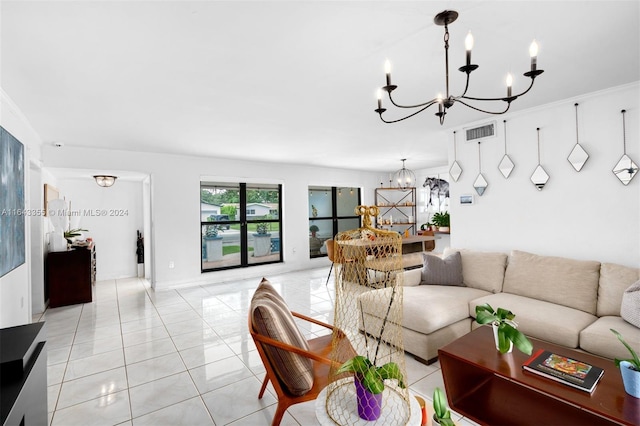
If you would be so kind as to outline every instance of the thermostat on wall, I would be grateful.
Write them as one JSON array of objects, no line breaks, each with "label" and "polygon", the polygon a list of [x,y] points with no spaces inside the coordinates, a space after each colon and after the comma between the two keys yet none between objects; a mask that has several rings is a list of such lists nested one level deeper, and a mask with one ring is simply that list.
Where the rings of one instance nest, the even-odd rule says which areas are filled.
[{"label": "thermostat on wall", "polygon": [[460,198],[460,204],[463,205],[470,205],[474,204],[474,196],[470,194],[466,194],[468,195],[461,195]]}]

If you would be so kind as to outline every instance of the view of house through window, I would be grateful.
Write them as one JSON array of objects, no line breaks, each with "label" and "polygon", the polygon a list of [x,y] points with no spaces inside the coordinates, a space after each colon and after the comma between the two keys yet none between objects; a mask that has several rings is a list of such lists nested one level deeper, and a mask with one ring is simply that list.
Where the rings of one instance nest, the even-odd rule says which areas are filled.
[{"label": "view of house through window", "polygon": [[200,192],[201,196],[201,243],[202,247],[201,266],[202,272],[215,270],[249,266],[259,264],[282,262],[281,219],[281,185],[269,184],[256,184],[201,182]]},{"label": "view of house through window", "polygon": [[360,227],[360,216],[355,215],[355,208],[361,203],[360,188],[344,187],[334,187],[310,186],[308,191],[309,225],[309,237],[310,257],[318,257],[326,255],[325,241],[332,238],[339,232]]}]

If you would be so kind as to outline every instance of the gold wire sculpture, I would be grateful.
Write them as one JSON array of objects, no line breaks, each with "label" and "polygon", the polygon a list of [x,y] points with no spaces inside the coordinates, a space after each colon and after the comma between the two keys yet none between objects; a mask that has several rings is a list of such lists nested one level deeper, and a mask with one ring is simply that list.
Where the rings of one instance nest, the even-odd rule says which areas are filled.
[{"label": "gold wire sculpture", "polygon": [[[402,241],[399,233],[373,228],[371,218],[380,215],[377,206],[356,206],[355,213],[363,217],[363,227],[338,233],[334,239],[335,289],[334,326],[345,333],[358,356],[352,360],[339,371],[341,365],[349,356],[344,353],[344,344],[340,344],[341,336],[334,331],[331,358],[335,363],[331,366],[325,406],[328,416],[338,425],[363,424],[363,420],[371,420],[368,424],[391,425],[406,425],[411,413],[406,378],[405,359],[402,338]],[[372,398],[362,389],[379,391],[382,384],[383,390]],[[357,394],[367,395],[371,398],[359,398]],[[374,419],[378,410],[380,416]]]}]

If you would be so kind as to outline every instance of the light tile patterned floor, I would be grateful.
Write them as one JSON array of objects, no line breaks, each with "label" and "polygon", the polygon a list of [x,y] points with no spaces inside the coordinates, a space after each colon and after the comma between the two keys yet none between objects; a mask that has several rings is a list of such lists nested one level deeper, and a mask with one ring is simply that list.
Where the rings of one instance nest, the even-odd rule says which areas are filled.
[{"label": "light tile patterned floor", "polygon": [[[92,303],[51,309],[32,320],[47,322],[48,342],[48,406],[50,425],[76,425],[269,425],[276,407],[275,394],[270,391],[261,401],[257,397],[263,377],[264,369],[247,329],[248,305],[260,278],[155,292],[143,279],[132,278],[97,282]],[[330,323],[333,318],[333,290],[324,286],[328,267],[268,277],[293,310]],[[430,401],[434,388],[443,384],[438,364],[427,366],[407,355],[406,368],[411,391]],[[317,425],[314,401],[290,407],[281,425]],[[471,425],[467,420],[456,416],[458,425]],[[316,330],[302,330],[310,338]]]}]

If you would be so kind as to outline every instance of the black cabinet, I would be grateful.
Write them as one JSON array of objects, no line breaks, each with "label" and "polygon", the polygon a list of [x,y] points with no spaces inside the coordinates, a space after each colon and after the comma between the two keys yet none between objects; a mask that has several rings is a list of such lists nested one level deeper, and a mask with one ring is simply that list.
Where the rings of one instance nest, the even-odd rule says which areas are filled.
[{"label": "black cabinet", "polygon": [[46,333],[45,323],[39,322],[10,328],[0,329],[0,357],[1,373],[0,377],[1,387],[0,393],[1,405],[1,418],[3,426],[26,425],[46,425],[48,421],[47,414],[47,362]]},{"label": "black cabinet", "polygon": [[95,282],[96,272],[96,256],[95,247],[92,243],[89,247],[81,247],[61,252],[51,252],[47,254],[46,269],[46,277],[49,300],[49,307],[53,308],[68,305],[91,302],[93,286]]}]

